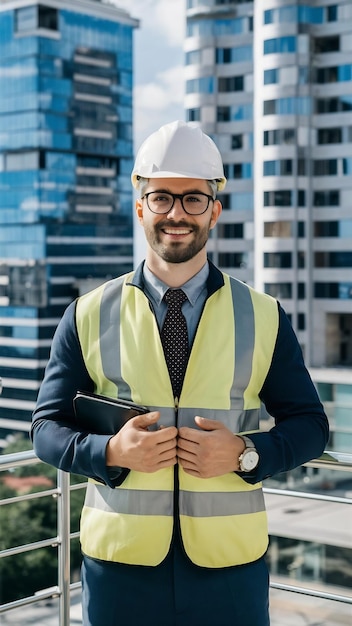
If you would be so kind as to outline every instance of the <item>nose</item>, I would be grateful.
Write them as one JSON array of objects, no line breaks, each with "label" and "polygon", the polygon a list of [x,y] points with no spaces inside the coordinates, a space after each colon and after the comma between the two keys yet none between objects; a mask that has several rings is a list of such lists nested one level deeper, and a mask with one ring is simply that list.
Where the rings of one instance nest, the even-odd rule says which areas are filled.
[{"label": "nose", "polygon": [[175,200],[172,209],[168,212],[167,216],[168,218],[177,219],[183,219],[186,214],[184,210],[182,205],[181,198],[175,198]]}]

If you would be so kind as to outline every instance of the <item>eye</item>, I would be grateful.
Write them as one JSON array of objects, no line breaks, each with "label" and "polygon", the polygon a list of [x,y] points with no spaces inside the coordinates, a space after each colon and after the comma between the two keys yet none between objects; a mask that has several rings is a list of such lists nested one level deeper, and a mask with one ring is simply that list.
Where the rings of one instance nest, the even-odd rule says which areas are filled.
[{"label": "eye", "polygon": [[150,195],[150,200],[153,202],[163,203],[164,202],[170,202],[170,198],[171,198],[168,194],[158,193],[154,193]]},{"label": "eye", "polygon": [[196,194],[189,194],[184,197],[184,200],[188,203],[198,203],[204,201],[204,197],[201,196]]}]

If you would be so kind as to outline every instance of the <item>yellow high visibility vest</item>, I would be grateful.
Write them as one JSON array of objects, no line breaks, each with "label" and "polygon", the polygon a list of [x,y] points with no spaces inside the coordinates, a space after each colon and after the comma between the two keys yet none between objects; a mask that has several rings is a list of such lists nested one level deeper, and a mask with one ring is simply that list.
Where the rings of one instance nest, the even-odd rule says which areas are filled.
[{"label": "yellow high visibility vest", "polygon": [[[133,272],[109,282],[78,299],[76,311],[77,330],[87,370],[95,384],[95,391],[104,395],[129,399],[161,412],[159,423],[167,426],[176,424],[195,427],[194,415],[220,420],[235,433],[253,432],[259,428],[260,392],[270,366],[278,330],[278,308],[275,300],[224,274],[224,285],[207,299],[193,343],[177,412],[155,317],[144,292],[133,284]],[[81,540],[83,553],[94,558],[130,564],[158,565],[169,552],[173,529],[174,467],[149,474],[131,470],[122,485],[113,489],[90,479],[81,518]],[[266,514],[261,484],[250,485],[234,472],[216,478],[204,479],[189,476],[179,465],[179,510],[182,539],[189,558],[197,565],[214,568],[243,564],[256,560],[264,554],[268,543]]]}]

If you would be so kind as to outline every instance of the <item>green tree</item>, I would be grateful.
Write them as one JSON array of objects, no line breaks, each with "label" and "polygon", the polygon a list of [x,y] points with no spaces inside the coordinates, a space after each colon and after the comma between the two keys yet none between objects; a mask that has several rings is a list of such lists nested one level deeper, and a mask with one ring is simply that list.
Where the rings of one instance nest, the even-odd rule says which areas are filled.
[{"label": "green tree", "polygon": [[[57,499],[52,496],[45,496],[31,500],[7,504],[0,507],[0,550],[57,537]],[[3,603],[31,595],[37,591],[56,585],[58,568],[57,555],[57,547],[51,546],[0,559],[1,602]],[[43,477],[49,480],[52,487],[56,487],[57,469],[41,462],[40,464],[22,466],[11,471],[0,473],[0,498],[5,499],[18,495],[22,492],[20,485],[11,486],[8,477],[27,479],[31,477]],[[83,502],[85,489],[71,491],[71,532],[78,530],[80,514]],[[22,435],[17,437],[5,448],[4,453],[13,453],[31,449],[31,444],[28,438]],[[71,542],[71,567],[72,577],[75,577],[80,567],[81,557],[78,539]],[[30,487],[26,492],[30,493],[50,489],[48,484]],[[71,475],[71,484],[85,482],[85,478],[75,475]]]}]

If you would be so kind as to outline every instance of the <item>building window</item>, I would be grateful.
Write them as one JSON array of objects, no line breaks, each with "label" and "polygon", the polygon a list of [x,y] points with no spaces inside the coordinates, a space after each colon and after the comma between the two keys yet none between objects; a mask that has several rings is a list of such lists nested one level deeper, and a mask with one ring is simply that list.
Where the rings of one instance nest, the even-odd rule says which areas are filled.
[{"label": "building window", "polygon": [[307,168],[308,170],[308,160],[307,160],[303,158],[299,158],[297,161],[297,175],[300,176],[306,176],[308,173]]},{"label": "building window", "polygon": [[186,65],[201,64],[202,57],[201,54],[201,50],[197,49],[197,50],[190,51],[186,53],[185,58],[185,63]]},{"label": "building window", "polygon": [[313,176],[332,176],[337,175],[338,171],[338,159],[324,159],[320,160],[313,160]]},{"label": "building window", "polygon": [[320,267],[329,268],[352,268],[352,252],[348,251],[335,251],[333,252],[315,252],[314,257],[314,261],[315,267],[320,268]]},{"label": "building window", "polygon": [[351,175],[352,173],[352,158],[343,158],[342,161],[342,167],[343,175]]},{"label": "building window", "polygon": [[292,206],[292,190],[276,190],[274,191],[264,191],[264,201],[263,203],[265,207],[272,206],[276,206],[283,207]]},{"label": "building window", "polygon": [[321,114],[328,113],[345,112],[352,111],[352,95],[341,96],[332,98],[316,99],[316,112]]},{"label": "building window", "polygon": [[244,163],[224,164],[224,172],[227,179],[247,179],[252,178],[252,162],[246,162]]},{"label": "building window", "polygon": [[305,252],[303,251],[298,251],[297,254],[297,266],[299,269],[303,269],[305,266]]},{"label": "building window", "polygon": [[15,24],[16,32],[20,33],[34,30],[39,28],[47,30],[56,31],[58,30],[58,11],[56,9],[42,5],[25,7],[16,10],[15,17]]},{"label": "building window", "polygon": [[244,227],[243,223],[233,223],[229,224],[223,223],[218,223],[217,228],[217,232],[218,238],[231,239],[243,239]]},{"label": "building window", "polygon": [[314,222],[314,237],[338,237],[338,227],[339,221],[321,221],[319,222]]},{"label": "building window", "polygon": [[292,252],[268,252],[264,254],[264,268],[292,268]]},{"label": "building window", "polygon": [[278,53],[281,54],[288,53],[292,53],[296,51],[296,37],[292,36],[287,36],[283,37],[269,39],[264,41],[264,54],[274,54]]},{"label": "building window", "polygon": [[281,98],[274,100],[263,101],[263,114],[266,115],[276,114],[277,115],[309,115],[311,111],[312,106],[312,102],[310,98],[305,96],[300,97],[291,97]]},{"label": "building window", "polygon": [[304,238],[305,236],[305,222],[301,221],[300,220],[297,224],[297,236],[300,238]]},{"label": "building window", "polygon": [[323,191],[315,191],[313,197],[313,206],[318,207],[335,206],[339,206],[340,202],[340,195],[339,190],[327,190]]},{"label": "building window", "polygon": [[331,5],[327,7],[326,8],[326,21],[328,22],[337,21],[338,19],[338,6],[336,5]]},{"label": "building window", "polygon": [[4,169],[8,171],[33,170],[39,169],[39,151],[30,151],[28,152],[17,152],[9,153],[5,155]]},{"label": "building window", "polygon": [[332,221],[318,221],[314,223],[314,237],[329,237],[348,238],[352,238],[352,220],[348,220]]},{"label": "building window", "polygon": [[264,288],[264,292],[278,299],[292,299],[292,283],[265,283]]},{"label": "building window", "polygon": [[275,69],[272,69],[264,70],[264,83],[265,85],[270,84],[277,84],[279,81],[279,71],[276,67]]},{"label": "building window", "polygon": [[243,252],[235,253],[219,253],[219,265],[223,267],[246,268],[247,266],[247,254]]},{"label": "building window", "polygon": [[322,128],[318,129],[317,138],[318,144],[329,144],[342,143],[342,128],[337,127],[333,128]]},{"label": "building window", "polygon": [[227,122],[231,120],[231,107],[227,106],[221,106],[217,107],[217,121],[220,122]]},{"label": "building window", "polygon": [[218,92],[228,92],[243,91],[244,87],[244,76],[234,76],[232,77],[220,77],[218,80]]},{"label": "building window", "polygon": [[38,262],[34,262],[30,264],[22,266],[11,266],[8,268],[9,274],[9,283],[7,289],[7,293],[9,300],[9,306],[24,306],[43,307],[47,306],[47,283],[46,266]]},{"label": "building window", "polygon": [[293,163],[292,159],[281,159],[283,160],[263,161],[263,176],[269,176],[292,175],[293,167]]},{"label": "building window", "polygon": [[317,68],[315,74],[315,82],[319,84],[323,84],[327,83],[336,82],[337,80],[337,66],[333,67],[331,67]]},{"label": "building window", "polygon": [[224,106],[217,107],[217,122],[249,120],[253,118],[253,107],[252,103],[245,103],[245,104],[229,107],[222,107]]},{"label": "building window", "polygon": [[241,134],[231,135],[231,149],[234,150],[242,149],[243,147],[243,135]]},{"label": "building window", "polygon": [[199,107],[197,108],[187,109],[186,113],[188,122],[196,122],[194,121],[200,122],[201,120],[201,108]]},{"label": "building window", "polygon": [[253,193],[249,192],[237,192],[232,195],[231,206],[232,210],[237,210],[239,211],[246,210],[244,211],[253,210]]},{"label": "building window", "polygon": [[223,193],[217,195],[218,200],[220,201],[224,210],[230,210],[231,208],[231,195],[227,193]]},{"label": "building window", "polygon": [[297,293],[298,299],[305,299],[305,293],[306,291],[305,287],[305,283],[299,282],[297,286]]},{"label": "building window", "polygon": [[252,50],[252,46],[240,46],[242,47],[230,48],[216,48],[216,63],[219,64],[231,63],[240,62],[252,61],[253,54]]},{"label": "building window", "polygon": [[314,285],[314,297],[318,299],[322,299],[326,298],[331,299],[352,299],[352,282],[344,282],[340,283],[330,282],[315,282]]},{"label": "building window", "polygon": [[198,78],[186,81],[186,94],[195,93],[209,94],[214,93],[214,77],[210,76],[206,76],[204,77]]},{"label": "building window", "polygon": [[332,36],[330,37],[318,37],[314,39],[314,52],[317,54],[336,52],[340,50],[340,40],[339,36]]},{"label": "building window", "polygon": [[287,238],[292,236],[292,223],[289,221],[276,221],[272,222],[264,222],[264,237]]},{"label": "building window", "polygon": [[291,6],[281,7],[264,11],[264,24],[281,23],[306,23],[311,24],[323,22],[323,9],[319,7],[311,7],[303,5],[304,6]]},{"label": "building window", "polygon": [[352,64],[345,64],[345,65],[329,67],[325,68],[320,68],[316,70],[316,82],[320,84],[324,84],[334,82],[350,82],[352,79]]},{"label": "building window", "polygon": [[263,132],[263,139],[264,145],[270,145],[291,144],[295,143],[296,139],[296,130],[293,128],[286,128],[282,129],[269,130]]},{"label": "building window", "polygon": [[303,313],[298,313],[297,318],[297,329],[300,331],[304,331],[306,327],[306,325],[305,314]]}]

